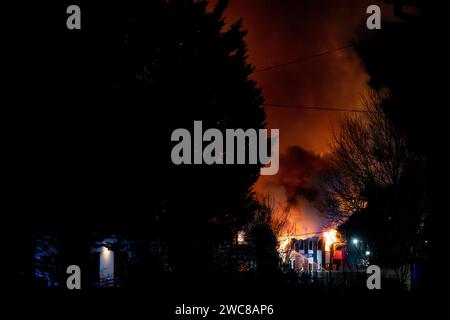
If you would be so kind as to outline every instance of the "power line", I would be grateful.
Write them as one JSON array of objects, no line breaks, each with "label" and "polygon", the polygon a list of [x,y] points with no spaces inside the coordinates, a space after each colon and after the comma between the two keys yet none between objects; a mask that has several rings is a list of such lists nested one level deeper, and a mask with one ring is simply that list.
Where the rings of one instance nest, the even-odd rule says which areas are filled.
[{"label": "power line", "polygon": [[[361,110],[362,107],[336,108],[338,107],[327,107],[319,106],[315,107],[311,106],[293,105],[280,104],[268,103],[264,103],[263,106],[270,107],[286,108],[297,109],[302,109],[322,111],[346,112],[365,113],[376,113],[376,112],[365,110]],[[285,63],[271,66],[256,70],[252,73],[258,73],[268,71],[275,69],[280,68],[312,59],[316,58],[335,52],[353,47],[352,43],[341,47],[329,50],[310,56],[295,60]]]},{"label": "power line", "polygon": [[360,107],[343,108],[327,107],[319,106],[315,107],[311,106],[293,105],[278,104],[268,103],[264,103],[263,106],[270,107],[284,108],[299,109],[315,110],[320,111],[324,111],[345,112],[366,113],[377,113],[375,112],[366,110],[354,109],[352,108],[362,108]]},{"label": "power line", "polygon": [[296,64],[309,60],[316,58],[335,52],[347,49],[354,46],[350,44],[341,47],[329,50],[310,56],[302,58],[288,62],[271,66],[260,69],[258,69],[252,72],[253,73],[258,73],[268,71],[275,69],[280,68],[294,64]]}]

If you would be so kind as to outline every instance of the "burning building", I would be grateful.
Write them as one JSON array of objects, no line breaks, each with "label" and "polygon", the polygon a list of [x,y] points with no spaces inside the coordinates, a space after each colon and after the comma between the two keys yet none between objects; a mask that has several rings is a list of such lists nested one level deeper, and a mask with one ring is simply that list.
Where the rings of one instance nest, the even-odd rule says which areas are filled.
[{"label": "burning building", "polygon": [[297,236],[290,236],[283,240],[287,241],[287,245],[281,248],[281,255],[284,263],[288,265],[289,269],[299,272],[305,272],[309,273],[316,272],[320,272],[330,270],[343,270],[345,267],[345,258],[347,254],[347,246],[345,241],[341,239],[336,230],[333,229],[308,238]]}]

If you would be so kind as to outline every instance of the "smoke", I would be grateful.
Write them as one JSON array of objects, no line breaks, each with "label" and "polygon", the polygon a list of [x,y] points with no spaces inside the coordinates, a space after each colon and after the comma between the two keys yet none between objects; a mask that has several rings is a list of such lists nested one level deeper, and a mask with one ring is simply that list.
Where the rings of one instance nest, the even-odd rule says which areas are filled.
[{"label": "smoke", "polygon": [[[365,27],[366,11],[368,5],[375,4],[370,0],[231,0],[228,8],[225,12],[227,24],[242,18],[244,27],[248,32],[246,39],[248,44],[249,62],[258,69],[306,57],[347,45],[368,32]],[[331,128],[342,119],[344,113],[294,109],[266,108],[268,128],[280,128],[280,169],[278,175],[274,177],[264,176],[259,179],[255,189],[258,193],[270,195],[280,213],[289,212],[290,225],[295,233],[320,232],[329,222],[318,208],[317,200],[320,196],[319,183],[320,172],[327,167],[326,158],[330,151],[329,143],[331,135]],[[360,97],[367,89],[368,75],[357,54],[352,47],[300,63],[252,75],[262,89],[267,103],[313,106],[348,107],[355,109],[360,105]],[[393,9],[377,2],[382,8],[383,19],[391,13]]]},{"label": "smoke", "polygon": [[278,176],[279,181],[286,188],[286,192],[288,196],[287,200],[289,205],[297,205],[297,196],[301,196],[313,203],[316,201],[319,196],[320,191],[318,187],[321,172],[329,167],[327,161],[319,156],[307,151],[299,146],[293,146],[288,149],[287,153],[283,155],[283,173]]},{"label": "smoke", "polygon": [[285,232],[296,234],[307,234],[321,231],[325,227],[329,224],[328,218],[321,213],[320,206],[322,196],[321,181],[323,172],[329,169],[331,164],[326,158],[308,151],[299,146],[291,146],[285,153],[281,154],[280,170],[278,175],[268,177],[260,182],[257,186],[256,191],[260,193],[269,193],[274,200],[276,213],[280,215],[288,214],[288,223],[285,228]]},{"label": "smoke", "polygon": [[[246,38],[248,44],[249,62],[258,69],[310,56],[350,44],[365,29],[366,8],[370,1],[340,0],[319,1],[315,0],[231,0],[225,15],[228,23],[243,17],[243,27],[248,31]],[[280,104],[312,106],[353,107],[360,106],[360,96],[366,89],[369,78],[357,54],[352,47],[300,63],[252,75],[262,89],[266,102]],[[290,146],[301,146],[316,153],[323,154],[329,151],[328,140],[330,133],[330,126],[342,118],[343,113],[267,107],[268,127],[279,128],[281,136],[281,149],[287,150]]]}]

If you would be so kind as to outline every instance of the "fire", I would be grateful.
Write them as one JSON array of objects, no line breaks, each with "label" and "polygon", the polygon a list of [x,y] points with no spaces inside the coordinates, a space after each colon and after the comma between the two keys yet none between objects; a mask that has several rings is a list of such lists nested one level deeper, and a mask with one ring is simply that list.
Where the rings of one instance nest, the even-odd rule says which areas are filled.
[{"label": "fire", "polygon": [[325,240],[325,249],[326,251],[330,251],[330,248],[332,244],[338,242],[337,230],[333,229],[326,231],[323,234],[323,236]]},{"label": "fire", "polygon": [[291,241],[291,237],[287,236],[281,236],[283,237],[279,237],[279,251],[280,253],[284,253],[286,252]]},{"label": "fire", "polygon": [[247,243],[246,240],[246,235],[245,231],[242,230],[238,232],[237,237],[237,241],[239,245],[245,245]]}]

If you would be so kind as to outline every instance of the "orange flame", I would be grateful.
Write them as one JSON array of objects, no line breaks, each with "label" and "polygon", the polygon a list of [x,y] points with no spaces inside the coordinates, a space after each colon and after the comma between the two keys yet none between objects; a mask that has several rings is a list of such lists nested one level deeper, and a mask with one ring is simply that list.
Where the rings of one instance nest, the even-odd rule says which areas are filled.
[{"label": "orange flame", "polygon": [[279,237],[279,250],[277,250],[281,253],[286,253],[288,249],[288,247],[291,242],[291,237],[287,236],[281,236],[283,237]]},{"label": "orange flame", "polygon": [[325,249],[326,251],[330,251],[330,247],[335,243],[338,242],[337,230],[333,229],[324,232],[323,235],[323,236],[325,240]]}]

